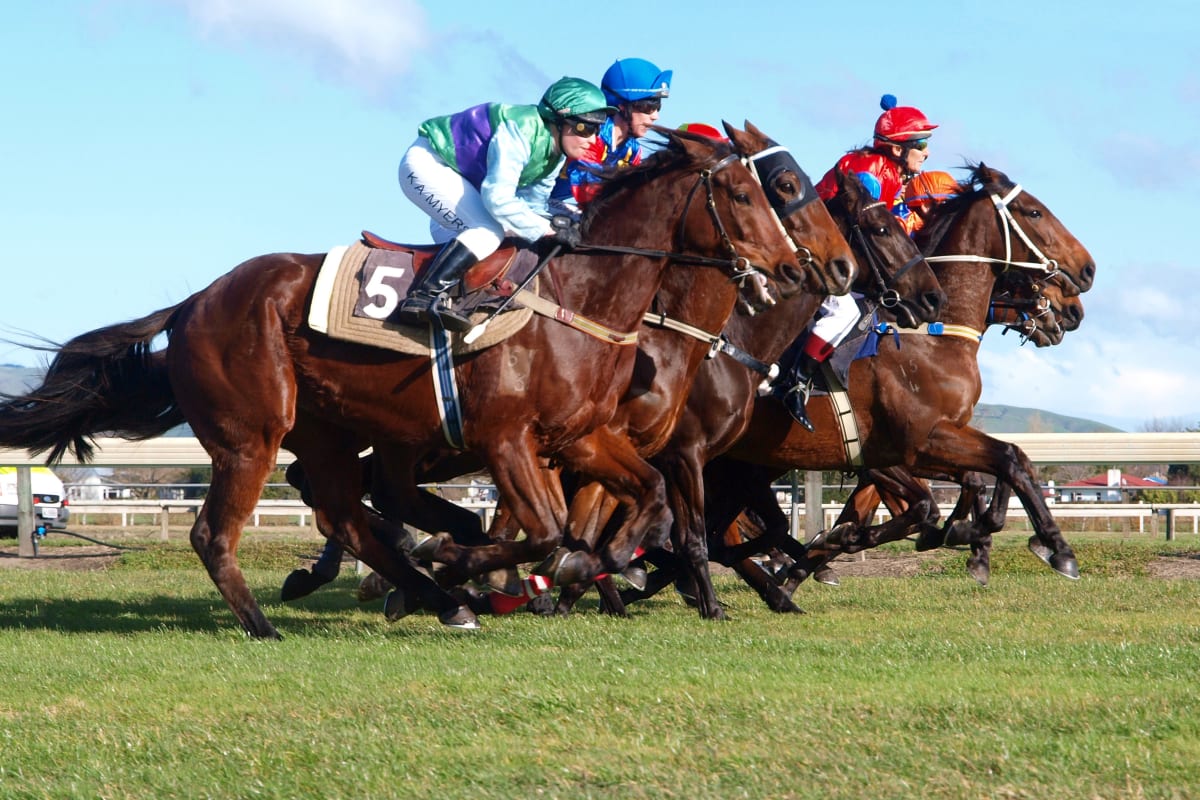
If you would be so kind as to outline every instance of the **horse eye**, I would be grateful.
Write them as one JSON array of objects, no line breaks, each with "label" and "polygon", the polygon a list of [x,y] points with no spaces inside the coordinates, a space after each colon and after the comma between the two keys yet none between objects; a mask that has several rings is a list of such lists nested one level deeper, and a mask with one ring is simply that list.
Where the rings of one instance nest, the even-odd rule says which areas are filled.
[{"label": "horse eye", "polygon": [[874,235],[879,236],[886,236],[889,232],[887,226],[881,225],[874,229]]},{"label": "horse eye", "polygon": [[749,194],[744,192],[740,192],[736,194],[735,193],[734,198],[735,202],[744,205],[751,205],[751,200]]},{"label": "horse eye", "polygon": [[1041,211],[1037,209],[1033,209],[1026,214],[1030,217],[1034,219],[1038,219],[1042,217]]},{"label": "horse eye", "polygon": [[797,193],[796,185],[790,181],[779,181],[776,185],[776,189],[780,194],[793,195]]}]

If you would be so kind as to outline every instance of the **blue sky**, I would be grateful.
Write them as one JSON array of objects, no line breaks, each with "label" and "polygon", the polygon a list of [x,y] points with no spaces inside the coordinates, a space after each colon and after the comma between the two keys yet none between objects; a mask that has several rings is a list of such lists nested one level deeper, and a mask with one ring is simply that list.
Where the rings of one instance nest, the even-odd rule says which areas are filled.
[{"label": "blue sky", "polygon": [[[253,255],[278,251],[318,252],[353,241],[363,227],[402,241],[428,241],[426,218],[403,198],[396,182],[397,161],[423,119],[488,100],[535,103],[546,84],[567,73],[597,81],[615,57],[642,56],[676,72],[661,122],[750,120],[791,149],[809,172],[818,177],[846,150],[868,139],[882,93],[890,92],[939,123],[928,167],[948,169],[976,159],[1001,169],[1046,203],[1091,251],[1099,270],[1082,327],[1055,348],[1020,347],[1015,336],[989,332],[981,349],[985,402],[1034,407],[1138,430],[1149,424],[1200,425],[1200,337],[1196,333],[1200,289],[1193,236],[1200,218],[1195,181],[1200,169],[1200,18],[1188,2],[1077,5],[1013,0],[1002,4],[741,2],[659,0],[638,6],[639,15],[580,9],[578,22],[559,4],[392,0],[47,0],[8,8],[0,35],[4,120],[0,133],[0,228],[6,248],[0,336],[36,335],[57,341],[175,303]],[[37,364],[39,354],[0,344],[0,363]]]}]

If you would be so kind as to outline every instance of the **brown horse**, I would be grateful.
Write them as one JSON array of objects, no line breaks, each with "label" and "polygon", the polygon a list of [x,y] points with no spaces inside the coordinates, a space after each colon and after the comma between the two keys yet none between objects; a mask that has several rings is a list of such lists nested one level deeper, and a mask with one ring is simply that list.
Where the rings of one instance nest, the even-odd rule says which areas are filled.
[{"label": "brown horse", "polygon": [[[743,508],[751,505],[767,523],[768,539],[755,547],[789,543],[787,522],[769,488],[776,476],[789,469],[827,470],[906,465],[915,470],[960,475],[969,470],[995,475],[1015,488],[1037,530],[1030,548],[1064,576],[1078,577],[1078,565],[1033,480],[1033,467],[1019,449],[967,426],[980,392],[975,336],[931,336],[887,336],[877,356],[853,363],[848,387],[862,449],[861,466],[850,463],[830,398],[814,398],[809,404],[817,430],[813,434],[794,424],[776,403],[759,400],[748,432],[726,455],[710,463],[704,472],[709,491],[709,531],[725,531]],[[926,243],[934,243],[939,254],[975,254],[936,265],[935,269],[949,299],[942,320],[949,329],[983,332],[997,274],[1017,262],[1039,271],[1044,279],[1062,280],[1062,275],[1094,276],[1094,266],[1088,252],[1037,199],[1016,189],[1004,175],[979,164],[962,196],[944,205],[940,223],[929,226]],[[842,545],[838,535],[806,553],[812,559],[804,568],[813,569],[820,554]],[[915,509],[914,518],[926,519],[926,511]],[[740,559],[749,553],[745,551],[727,557]],[[979,254],[995,258],[994,262],[977,258]],[[997,212],[1005,222],[996,225]],[[1009,230],[1015,223],[1021,235]],[[714,541],[714,557],[721,544]],[[1014,248],[1014,238],[1025,246]]]},{"label": "brown horse", "polygon": [[[608,427],[617,435],[631,439],[644,459],[660,451],[672,433],[697,370],[714,352],[739,353],[756,363],[776,358],[778,352],[738,351],[721,332],[730,320],[731,293],[723,299],[718,286],[702,286],[689,274],[681,274],[679,281],[664,280],[641,334],[633,379]],[[603,548],[594,548],[597,537],[617,505],[600,483],[585,483],[573,486],[566,547],[544,569],[553,574],[556,583],[588,581],[599,573],[619,571],[628,559],[619,536],[607,539]],[[809,285],[807,294],[795,295],[784,303],[807,305],[810,315],[828,291],[847,291],[854,273],[853,260],[837,225],[820,203],[808,203],[796,210],[788,232],[807,262],[816,265],[823,280]],[[464,545],[443,533],[421,545],[413,555],[445,564],[451,581],[501,565],[496,554],[511,548],[516,526],[499,524],[491,532],[497,541],[484,545]],[[776,198],[789,181],[799,186],[803,175],[784,169],[763,182],[769,198]],[[765,323],[773,309],[751,318]],[[501,523],[516,523],[510,514],[499,515]],[[569,476],[574,484],[579,476]]]},{"label": "brown horse", "polygon": [[[136,321],[83,334],[60,348],[41,387],[0,404],[0,444],[48,453],[52,462],[70,447],[84,460],[91,452],[90,438],[104,431],[132,437],[156,436],[185,419],[213,458],[212,486],[191,530],[191,543],[244,630],[257,637],[278,637],[252,595],[236,562],[237,542],[281,446],[296,453],[308,470],[318,528],[395,584],[413,580],[412,564],[372,536],[363,506],[358,453],[367,442],[375,445],[374,465],[400,502],[422,512],[415,476],[424,456],[445,446],[429,360],[329,339],[306,327],[307,307],[323,255],[276,254],[252,258],[180,304]],[[550,457],[603,484],[627,509],[625,531],[632,541],[671,522],[661,478],[628,441],[605,428],[633,372],[634,350],[546,317],[536,317],[506,342],[463,359],[455,368],[466,447],[479,452],[507,505],[529,537],[514,561],[528,561],[558,539],[566,517],[566,504],[543,468]],[[752,263],[790,292],[801,272],[759,184],[726,146],[671,135],[665,151],[610,183],[582,223],[586,242],[627,247],[628,253],[562,257],[547,267],[545,286],[556,289],[554,303],[614,332],[636,331],[668,268],[743,274]],[[452,624],[474,625],[469,611],[442,600],[441,617]],[[151,352],[151,341],[164,332],[171,336],[165,351]]]},{"label": "brown horse", "polygon": [[[668,441],[659,445],[652,463],[664,473],[675,522],[672,533],[675,553],[683,554],[700,590],[699,607],[702,616],[719,619],[725,614],[711,588],[703,524],[705,496],[702,475],[704,464],[733,444],[747,428],[763,376],[731,358],[706,361],[696,377],[681,418]],[[873,199],[855,177],[844,177],[838,196],[825,205],[851,245],[860,268],[854,288],[885,307],[889,318],[909,327],[938,318],[944,297],[930,269],[887,206]],[[812,299],[795,297],[756,317],[734,317],[725,333],[741,349],[776,361],[816,312]],[[725,126],[740,152],[765,164],[764,154],[777,161],[778,146],[749,123],[745,132]],[[777,212],[796,207],[798,188],[808,187],[808,199],[817,200],[807,180],[789,179],[789,185],[774,188]],[[579,592],[564,591],[559,600],[559,613],[565,613]],[[790,232],[801,222],[797,213],[780,213],[781,221]],[[654,354],[655,362],[669,357],[669,349]],[[793,167],[780,174],[804,174],[792,161]]]}]

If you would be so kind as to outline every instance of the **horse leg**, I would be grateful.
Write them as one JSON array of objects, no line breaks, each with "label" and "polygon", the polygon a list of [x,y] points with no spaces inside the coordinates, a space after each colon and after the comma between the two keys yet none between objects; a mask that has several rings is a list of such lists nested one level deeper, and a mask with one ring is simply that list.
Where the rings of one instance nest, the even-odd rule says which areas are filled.
[{"label": "horse leg", "polygon": [[1029,541],[1029,549],[1065,578],[1079,579],[1078,564],[1073,552],[1046,506],[1040,487],[1034,479],[1035,470],[1028,458],[1019,448],[968,426],[961,428],[941,422],[934,429],[918,457],[922,468],[949,473],[971,470],[994,475],[998,481],[1007,482],[1020,499],[1035,530]]},{"label": "horse leg", "polygon": [[726,614],[717,597],[711,578],[704,515],[704,497],[703,463],[699,447],[694,445],[685,449],[674,450],[656,462],[666,480],[667,493],[674,520],[671,530],[674,551],[695,585],[697,608],[701,617],[708,619],[726,619]]},{"label": "horse leg", "polygon": [[492,540],[490,544],[474,546],[459,545],[448,536],[440,536],[422,545],[420,557],[445,564],[457,575],[474,576],[497,569],[506,569],[520,564],[541,561],[561,542],[567,516],[567,508],[559,480],[547,480],[547,472],[538,459],[532,434],[527,431],[515,438],[494,439],[488,443],[485,458],[501,499],[515,528],[525,530],[526,538],[516,540]]},{"label": "horse leg", "polygon": [[637,549],[648,535],[652,541],[670,529],[671,513],[667,503],[663,479],[660,473],[638,455],[635,447],[625,435],[602,426],[566,448],[561,455],[575,473],[600,482],[614,499],[621,504],[625,513],[619,527],[604,546],[595,553],[576,551],[568,553],[559,563],[555,572],[555,583],[590,582],[603,572],[618,573],[627,568]]}]

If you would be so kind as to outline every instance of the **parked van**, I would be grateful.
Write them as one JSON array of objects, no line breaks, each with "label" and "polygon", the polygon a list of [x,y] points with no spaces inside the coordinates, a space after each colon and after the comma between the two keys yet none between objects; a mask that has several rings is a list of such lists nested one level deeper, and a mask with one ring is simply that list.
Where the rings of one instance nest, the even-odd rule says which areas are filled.
[{"label": "parked van", "polygon": [[[47,529],[61,529],[66,527],[69,515],[69,508],[64,485],[61,481],[48,467],[31,467],[31,482],[34,508],[35,524],[45,525]],[[16,529],[18,513],[17,477],[17,467],[0,467],[0,528]]]}]

